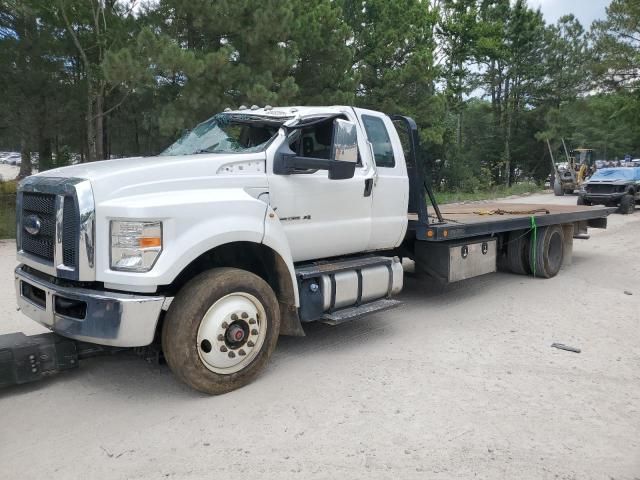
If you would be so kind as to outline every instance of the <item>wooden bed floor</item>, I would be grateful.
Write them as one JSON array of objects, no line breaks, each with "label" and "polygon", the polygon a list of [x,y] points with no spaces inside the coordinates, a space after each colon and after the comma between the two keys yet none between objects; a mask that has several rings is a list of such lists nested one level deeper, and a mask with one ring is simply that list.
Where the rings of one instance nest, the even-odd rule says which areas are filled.
[{"label": "wooden bed floor", "polygon": [[[451,223],[469,224],[482,223],[517,218],[527,218],[533,216],[538,217],[553,214],[562,214],[597,210],[604,207],[597,207],[570,205],[536,204],[499,203],[488,202],[486,203],[460,204],[449,204],[441,205],[440,208],[444,220]],[[418,214],[408,214],[409,220],[418,221]],[[430,218],[437,220],[434,209],[429,209]]]}]

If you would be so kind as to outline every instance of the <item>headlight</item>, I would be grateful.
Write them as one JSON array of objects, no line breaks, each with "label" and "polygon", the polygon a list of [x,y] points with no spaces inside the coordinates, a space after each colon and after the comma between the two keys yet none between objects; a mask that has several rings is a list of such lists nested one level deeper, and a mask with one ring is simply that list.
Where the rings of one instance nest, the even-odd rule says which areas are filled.
[{"label": "headlight", "polygon": [[152,222],[120,221],[113,220],[111,224],[111,269],[123,271],[146,272],[152,268],[162,250],[162,223],[158,221]]}]

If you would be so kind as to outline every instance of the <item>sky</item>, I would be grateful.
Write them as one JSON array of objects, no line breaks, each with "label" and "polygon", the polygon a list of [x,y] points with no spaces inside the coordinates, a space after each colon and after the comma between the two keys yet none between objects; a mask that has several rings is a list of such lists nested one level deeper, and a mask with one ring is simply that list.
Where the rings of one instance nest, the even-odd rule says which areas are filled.
[{"label": "sky", "polygon": [[533,8],[540,6],[547,23],[554,23],[562,16],[569,13],[574,14],[582,24],[586,31],[594,20],[605,18],[606,14],[605,7],[610,4],[610,0],[530,0],[529,5]]}]

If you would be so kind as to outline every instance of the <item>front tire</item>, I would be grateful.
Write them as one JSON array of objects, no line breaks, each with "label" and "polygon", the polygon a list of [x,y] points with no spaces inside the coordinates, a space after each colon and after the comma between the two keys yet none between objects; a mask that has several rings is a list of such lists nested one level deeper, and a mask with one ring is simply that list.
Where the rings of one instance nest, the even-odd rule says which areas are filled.
[{"label": "front tire", "polygon": [[553,185],[553,189],[555,197],[556,196],[563,196],[565,192],[564,191],[563,189],[560,181],[556,179],[556,180]]},{"label": "front tire", "polygon": [[272,289],[263,279],[247,271],[231,268],[217,268],[205,272],[195,277],[185,285],[175,297],[165,318],[162,333],[162,347],[169,367],[176,376],[191,387],[207,394],[224,394],[248,384],[262,371],[275,348],[280,328],[280,314],[277,299]]},{"label": "front tire", "polygon": [[620,212],[623,214],[630,214],[634,213],[635,209],[635,200],[634,196],[630,194],[625,194],[622,198],[620,202]]}]

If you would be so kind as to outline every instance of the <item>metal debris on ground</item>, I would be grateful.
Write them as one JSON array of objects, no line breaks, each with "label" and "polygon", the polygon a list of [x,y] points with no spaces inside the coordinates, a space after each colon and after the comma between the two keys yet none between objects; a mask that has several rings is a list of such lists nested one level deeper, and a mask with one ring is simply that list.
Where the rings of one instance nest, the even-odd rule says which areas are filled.
[{"label": "metal debris on ground", "polygon": [[574,347],[569,346],[559,343],[552,343],[551,347],[576,353],[581,353],[581,349]]}]

